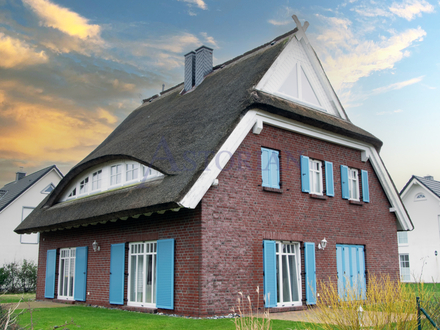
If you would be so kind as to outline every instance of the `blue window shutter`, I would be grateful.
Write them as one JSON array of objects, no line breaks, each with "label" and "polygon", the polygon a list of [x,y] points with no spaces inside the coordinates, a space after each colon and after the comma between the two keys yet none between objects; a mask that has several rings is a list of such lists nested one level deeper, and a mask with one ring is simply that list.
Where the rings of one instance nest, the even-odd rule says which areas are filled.
[{"label": "blue window shutter", "polygon": [[74,300],[81,301],[85,301],[86,299],[87,272],[87,265],[88,247],[87,246],[83,247],[76,247],[75,261],[74,294]]},{"label": "blue window shutter", "polygon": [[44,297],[47,298],[54,298],[55,290],[55,282],[56,260],[56,249],[52,249],[54,250],[47,250],[46,268],[45,287],[45,293]]},{"label": "blue window shutter", "polygon": [[164,309],[174,309],[174,239],[167,239],[163,240],[157,240],[157,274],[156,307]]},{"label": "blue window shutter", "polygon": [[306,288],[306,300],[308,305],[316,304],[316,274],[315,251],[315,243],[311,242],[304,242],[305,263],[305,267],[306,277],[305,276],[306,284],[305,282]]},{"label": "blue window shutter", "polygon": [[265,187],[270,187],[269,180],[269,156],[270,150],[265,148],[261,148],[261,160],[262,180],[262,186]]},{"label": "blue window shutter", "polygon": [[279,155],[279,151],[273,150],[271,150],[269,167],[270,171],[270,186],[273,188],[280,188],[280,166]]},{"label": "blue window shutter", "polygon": [[364,170],[362,170],[361,173],[362,185],[362,189],[363,201],[366,202],[370,202],[369,193],[368,173],[368,172]]},{"label": "blue window shutter", "polygon": [[348,172],[348,167],[344,165],[341,165],[341,182],[342,198],[345,199],[349,199],[349,191]]},{"label": "blue window shutter", "polygon": [[277,287],[276,264],[276,241],[263,240],[263,258],[264,280],[264,289],[265,303],[265,307],[277,307]]},{"label": "blue window shutter", "polygon": [[344,277],[343,258],[343,246],[339,245],[336,245],[336,251],[337,257],[336,255],[337,262],[337,266],[338,286],[338,293],[339,297],[343,297],[345,289],[344,286]]},{"label": "blue window shutter", "polygon": [[366,299],[366,287],[365,266],[365,255],[364,248],[363,246],[359,246],[357,247],[358,261],[358,285],[360,289],[360,294],[362,299]]},{"label": "blue window shutter", "polygon": [[310,193],[310,183],[309,172],[310,174],[309,167],[309,157],[301,155],[301,182],[302,192]]},{"label": "blue window shutter", "polygon": [[325,170],[326,190],[326,195],[329,196],[334,197],[334,187],[333,168],[333,163],[331,162],[325,161]]},{"label": "blue window shutter", "polygon": [[124,305],[124,284],[125,276],[124,278],[125,264],[125,243],[121,243],[117,244],[111,244],[110,269],[110,277],[109,300],[110,304]]}]

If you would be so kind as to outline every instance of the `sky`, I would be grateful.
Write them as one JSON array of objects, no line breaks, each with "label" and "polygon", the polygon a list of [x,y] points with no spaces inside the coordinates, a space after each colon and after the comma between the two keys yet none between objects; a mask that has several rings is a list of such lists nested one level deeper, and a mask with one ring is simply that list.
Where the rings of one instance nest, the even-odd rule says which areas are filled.
[{"label": "sky", "polygon": [[431,175],[440,181],[440,0],[370,1],[348,0],[305,1],[207,0],[118,1],[112,0],[0,0],[0,187],[13,180],[21,166],[28,174],[55,163],[64,175],[97,146],[145,99],[160,92],[164,83],[166,89],[183,82],[184,54],[203,45],[214,48],[214,66],[272,40],[297,26],[290,16],[297,15],[301,22],[308,21],[310,25],[306,33],[351,121],[384,141],[380,154],[399,192],[412,175]]}]

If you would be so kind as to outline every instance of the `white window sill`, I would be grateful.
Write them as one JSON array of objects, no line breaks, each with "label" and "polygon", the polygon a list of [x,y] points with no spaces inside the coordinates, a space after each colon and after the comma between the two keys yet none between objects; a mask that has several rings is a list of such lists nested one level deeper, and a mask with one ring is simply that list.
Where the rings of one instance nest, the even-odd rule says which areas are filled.
[{"label": "white window sill", "polygon": [[154,309],[156,308],[156,304],[143,303],[127,302],[127,306],[133,307],[150,308],[154,308]]}]

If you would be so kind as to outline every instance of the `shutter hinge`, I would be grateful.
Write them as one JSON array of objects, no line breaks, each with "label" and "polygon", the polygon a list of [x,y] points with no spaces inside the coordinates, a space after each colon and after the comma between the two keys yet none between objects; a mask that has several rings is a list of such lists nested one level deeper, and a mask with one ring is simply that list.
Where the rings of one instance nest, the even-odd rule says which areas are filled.
[{"label": "shutter hinge", "polygon": [[300,276],[305,276],[306,274],[305,270],[304,272],[303,270],[300,274],[302,275]]},{"label": "shutter hinge", "polygon": [[128,299],[124,298],[123,300],[124,302],[128,302]]},{"label": "shutter hinge", "polygon": [[129,273],[124,273],[124,274],[127,278],[129,275]]}]

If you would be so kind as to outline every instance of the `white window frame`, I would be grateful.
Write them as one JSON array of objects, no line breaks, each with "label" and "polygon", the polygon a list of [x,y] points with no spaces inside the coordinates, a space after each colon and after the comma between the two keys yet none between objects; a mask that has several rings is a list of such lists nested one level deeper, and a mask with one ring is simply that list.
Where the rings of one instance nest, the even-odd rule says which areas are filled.
[{"label": "white window frame", "polygon": [[[20,243],[23,244],[32,244],[36,245],[39,244],[39,233],[32,233],[30,234],[21,234],[20,237]],[[21,222],[36,208],[34,207],[23,206],[22,209],[22,217]]]},{"label": "white window frame", "polygon": [[[323,176],[322,165],[322,161],[317,160],[313,159],[309,159],[309,176],[310,194],[323,195]],[[318,175],[318,190],[320,191],[314,191],[316,174]],[[318,170],[315,169],[316,164],[318,166]]]},{"label": "white window frame", "polygon": [[[129,271],[127,293],[127,306],[148,307],[156,308],[157,273],[157,241],[146,241],[144,242],[131,242],[129,245],[128,267]],[[135,276],[134,281],[138,286],[140,282],[138,268],[134,271],[132,271],[133,258],[131,258],[136,256],[136,265],[139,265],[139,257],[143,256],[142,274],[144,274],[142,281],[142,301],[136,301],[132,300],[132,285],[133,276]],[[152,262],[151,280],[152,284],[150,285],[151,291],[150,297],[153,298],[149,301],[146,301],[147,291],[147,281],[146,277],[147,273],[147,256],[151,256]],[[143,245],[143,250],[138,249]]]},{"label": "white window frame", "polygon": [[[349,167],[348,174],[348,178],[349,196],[349,200],[360,201],[359,180],[359,173],[358,169],[350,168]],[[354,185],[355,189],[353,191],[353,187]]]},{"label": "white window frame", "polygon": [[[399,254],[399,266],[401,281],[404,282],[409,282],[411,281],[410,268],[410,263],[409,254],[407,253],[402,253],[404,254]],[[408,267],[402,267],[402,263],[408,263]],[[407,260],[402,260],[402,257],[407,257]]]},{"label": "white window frame", "polygon": [[[111,165],[110,168],[110,186],[113,186],[111,187],[122,185],[123,180],[122,176],[123,168],[123,164],[121,163],[119,164]],[[114,183],[112,183],[114,177],[116,182]],[[113,169],[117,170],[115,171],[117,172],[113,173]],[[119,183],[118,180],[118,176],[119,178]]]},{"label": "white window frame", "polygon": [[399,246],[404,245],[408,245],[408,232],[406,231],[400,231],[402,232],[397,232],[398,238],[398,244]]},{"label": "white window frame", "polygon": [[77,189],[77,195],[81,195],[79,196],[86,195],[88,193],[89,189],[88,190],[90,179],[89,181],[89,176],[85,176],[79,183],[79,189]]},{"label": "white window frame", "polygon": [[[59,266],[58,289],[58,299],[63,300],[74,300],[75,271],[76,261],[76,248],[64,248],[60,250]],[[67,281],[67,296],[64,290],[62,290],[62,286],[64,283],[65,277],[62,276],[67,270],[71,276],[71,280]],[[66,263],[66,261],[67,260],[70,262]]]},{"label": "white window frame", "polygon": [[[422,192],[417,193],[414,197],[414,201],[416,202],[420,201],[424,201],[428,198],[426,198],[426,194]],[[419,196],[423,196],[424,197],[419,197]]]},{"label": "white window frame", "polygon": [[[277,307],[296,306],[302,306],[302,291],[301,274],[300,276],[301,269],[301,265],[300,242],[292,242],[276,241],[276,263],[277,267],[276,271],[277,275],[277,300]],[[286,256],[287,263],[289,260],[288,256],[292,256],[292,254],[295,258],[296,274],[296,281],[298,296],[298,300],[293,301],[291,298],[288,302],[281,301],[284,299],[282,287],[284,283],[283,282],[283,256]],[[290,274],[290,270],[288,267],[288,278],[291,278]],[[289,292],[291,292],[291,284],[289,280]],[[283,246],[286,246],[286,252],[283,251]],[[287,246],[291,247],[290,248],[290,252],[287,252],[288,249]]]},{"label": "white window frame", "polygon": [[[97,192],[101,191],[102,181],[103,172],[102,169],[101,169],[94,171],[91,175],[91,191],[96,192]],[[94,186],[95,185],[98,187],[94,188]]]},{"label": "white window frame", "polygon": [[[125,182],[134,182],[139,181],[139,179],[141,175],[142,167],[139,163],[135,162],[126,162],[125,165]],[[136,178],[133,178],[135,171],[137,171],[137,175]],[[131,177],[129,180],[129,175],[131,175]]]}]

